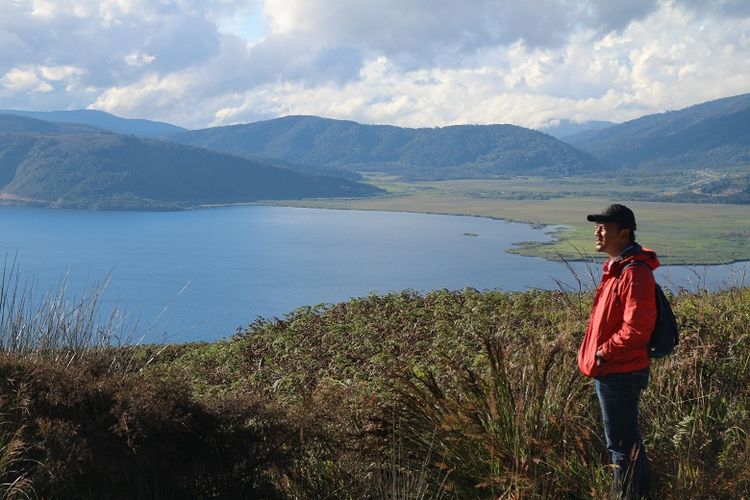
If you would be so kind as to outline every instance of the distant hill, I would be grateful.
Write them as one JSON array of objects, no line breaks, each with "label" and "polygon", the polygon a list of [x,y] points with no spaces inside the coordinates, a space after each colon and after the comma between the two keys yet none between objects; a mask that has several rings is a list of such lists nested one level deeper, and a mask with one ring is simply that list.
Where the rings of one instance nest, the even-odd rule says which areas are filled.
[{"label": "distant hill", "polygon": [[554,125],[550,125],[542,128],[538,128],[539,131],[547,134],[564,141],[565,137],[584,132],[599,130],[616,124],[614,122],[606,121],[590,121],[578,123],[567,119],[559,119]]},{"label": "distant hill", "polygon": [[357,171],[380,171],[394,173],[409,179],[494,178],[515,175],[567,175],[595,171],[600,167],[591,156],[540,132],[511,125],[470,125],[414,129],[380,125],[364,125],[351,121],[335,120],[312,116],[289,116],[276,119],[248,124],[212,128],[181,133],[170,137],[174,141],[238,155],[260,155],[305,165],[319,165]]},{"label": "distant hill", "polygon": [[104,131],[91,126],[74,123],[58,123],[50,122],[18,115],[3,114],[0,111],[0,133],[21,133],[25,132],[42,133],[79,134],[80,133],[98,133]]},{"label": "distant hill", "polygon": [[[25,203],[49,206],[121,209],[174,209],[207,204],[239,203],[260,200],[363,196],[381,192],[377,188],[345,179],[304,174],[281,167],[278,161],[242,158],[188,146],[129,136],[80,130],[68,131],[66,125],[60,125],[64,133],[57,133],[55,124],[23,118],[0,116],[0,201],[7,203]],[[22,125],[21,132],[8,132],[15,125]]]},{"label": "distant hill", "polygon": [[609,167],[617,168],[630,167],[687,169],[707,168],[718,169],[750,165],[750,93],[699,104],[680,110],[650,115],[596,131],[591,131],[566,137],[565,141],[592,154]]},{"label": "distant hill", "polygon": [[43,112],[37,111],[0,110],[0,114],[9,114],[33,118],[50,122],[65,123],[75,123],[87,125],[112,132],[122,134],[135,135],[141,137],[157,138],[185,131],[186,129],[166,123],[141,119],[132,119],[122,118],[102,111],[94,110],[52,111]]}]

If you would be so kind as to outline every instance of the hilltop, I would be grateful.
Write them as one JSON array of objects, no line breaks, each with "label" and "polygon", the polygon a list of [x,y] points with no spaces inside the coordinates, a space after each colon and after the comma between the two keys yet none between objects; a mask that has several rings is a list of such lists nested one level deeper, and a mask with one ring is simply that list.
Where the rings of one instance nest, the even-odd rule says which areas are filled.
[{"label": "hilltop", "polygon": [[288,169],[280,161],[236,157],[189,146],[98,131],[81,125],[54,124],[29,118],[0,115],[0,197],[7,203],[24,203],[60,207],[136,209],[173,209],[209,204],[239,203],[261,200],[363,196],[378,193],[378,188],[340,178],[305,174]]},{"label": "hilltop", "polygon": [[[289,116],[246,124],[223,126],[190,131],[167,123],[124,118],[94,110],[37,112],[8,111],[13,114],[95,128],[99,130],[161,139],[234,155],[281,160],[288,167],[304,172],[360,180],[359,172],[393,173],[405,180],[502,179],[518,176],[554,177],[629,174],[634,168],[646,172],[675,175],[707,169],[719,174],[698,175],[699,185],[679,195],[686,200],[744,202],[745,179],[734,175],[745,173],[750,162],[750,93],[699,104],[682,109],[649,115],[620,124],[603,121],[577,123],[567,119],[555,120],[541,132],[509,124],[467,125],[427,128],[407,128],[388,125],[373,125],[315,116]],[[740,186],[726,195],[716,196],[712,181]],[[711,192],[702,191],[703,181],[709,181]],[[726,174],[733,176],[728,181],[719,177]]]},{"label": "hilltop", "polygon": [[172,141],[239,155],[260,155],[302,164],[321,165],[351,170],[388,172],[414,180],[465,178],[499,178],[517,175],[571,175],[595,172],[600,168],[598,162],[590,156],[546,134],[513,125],[467,125],[414,129],[383,125],[365,125],[354,122],[310,116],[288,116],[281,118],[248,124],[211,128],[186,132],[170,136]]},{"label": "hilltop", "polygon": [[[386,125],[369,125],[314,116],[290,116],[252,123],[188,131],[166,124],[159,125],[158,133],[163,140],[245,158],[267,165],[274,165],[308,174],[359,181],[366,177],[388,188],[381,180],[417,183],[424,181],[479,180],[491,181],[533,178],[576,178],[587,182],[607,179],[615,185],[632,186],[634,182],[644,189],[628,189],[630,200],[675,202],[747,204],[750,197],[750,93],[694,105],[684,109],[646,116],[620,124],[598,121],[577,123],[561,118],[542,132],[511,125],[463,125],[429,128],[408,128]],[[0,130],[71,134],[112,132],[111,122],[130,126],[140,121],[122,119],[108,114],[84,110],[79,112],[51,112],[34,114],[47,118],[64,116],[66,120],[82,120],[83,124],[46,122],[48,126],[28,129],[22,121],[0,123]],[[549,193],[485,193],[481,196],[548,198]],[[585,188],[575,194],[589,197],[591,189]],[[580,128],[587,131],[567,135]],[[564,137],[560,141],[548,134]]]},{"label": "hilltop", "polygon": [[10,110],[0,110],[0,114],[21,116],[50,122],[63,123],[73,123],[87,125],[99,129],[116,133],[151,138],[158,138],[185,131],[186,129],[168,123],[142,119],[135,119],[123,118],[103,111],[82,109],[83,110],[59,111],[32,111]]},{"label": "hilltop", "polygon": [[614,169],[637,168],[648,170],[660,170],[669,169],[679,171],[708,168],[726,171],[733,167],[747,167],[750,163],[750,93],[707,102],[679,110],[649,115],[599,130],[589,131],[566,137],[565,141],[576,147],[588,152],[609,167]]}]

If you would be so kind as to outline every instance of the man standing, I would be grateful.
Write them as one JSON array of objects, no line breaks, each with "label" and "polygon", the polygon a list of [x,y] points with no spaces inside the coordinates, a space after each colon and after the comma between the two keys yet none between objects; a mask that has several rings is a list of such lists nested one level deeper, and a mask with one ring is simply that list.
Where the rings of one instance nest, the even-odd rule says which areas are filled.
[{"label": "man standing", "polygon": [[603,275],[595,297],[588,327],[578,353],[578,366],[583,375],[595,378],[595,388],[600,404],[607,447],[610,453],[613,470],[613,492],[621,498],[639,498],[648,494],[650,475],[648,460],[638,427],[638,408],[640,393],[647,385],[650,365],[648,345],[657,317],[655,280],[652,273],[660,264],[655,252],[642,247],[635,242],[636,221],[633,212],[623,205],[615,204],[606,208],[601,214],[589,215],[587,220],[596,223],[594,233],[596,250],[610,256],[603,268]]}]

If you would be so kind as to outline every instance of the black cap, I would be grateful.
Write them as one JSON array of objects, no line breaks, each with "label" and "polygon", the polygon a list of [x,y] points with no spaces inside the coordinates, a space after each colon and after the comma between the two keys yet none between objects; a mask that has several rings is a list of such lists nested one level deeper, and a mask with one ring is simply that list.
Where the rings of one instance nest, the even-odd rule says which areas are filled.
[{"label": "black cap", "polygon": [[628,228],[634,231],[636,230],[636,223],[634,213],[626,206],[619,204],[612,204],[605,209],[601,214],[593,214],[587,216],[587,220],[591,222],[616,222],[620,224],[624,227]]}]

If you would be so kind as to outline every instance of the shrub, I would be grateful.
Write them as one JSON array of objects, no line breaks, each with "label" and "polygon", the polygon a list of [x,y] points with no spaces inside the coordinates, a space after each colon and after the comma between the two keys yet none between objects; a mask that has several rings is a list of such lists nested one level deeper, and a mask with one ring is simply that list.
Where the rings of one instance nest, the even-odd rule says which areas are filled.
[{"label": "shrub", "polygon": [[14,394],[18,409],[13,416],[25,442],[23,474],[32,481],[36,493],[46,497],[67,498],[82,494],[98,498],[155,498],[280,496],[274,477],[287,468],[295,449],[297,432],[286,424],[283,414],[250,394],[239,394],[221,400],[195,401],[184,382],[167,378],[160,379],[140,374],[101,374],[82,366],[61,366],[6,359],[0,365],[1,390],[3,394]]}]

